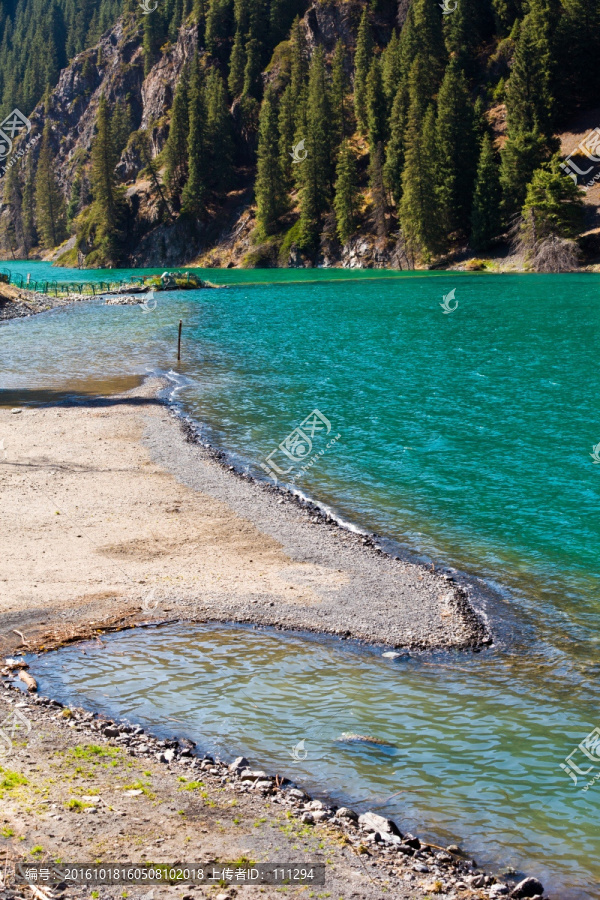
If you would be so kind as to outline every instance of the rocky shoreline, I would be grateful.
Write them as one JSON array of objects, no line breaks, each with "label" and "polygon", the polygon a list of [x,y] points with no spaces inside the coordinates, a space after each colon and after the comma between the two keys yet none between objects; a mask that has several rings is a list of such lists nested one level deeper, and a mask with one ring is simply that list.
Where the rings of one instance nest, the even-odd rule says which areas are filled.
[{"label": "rocky shoreline", "polygon": [[57,308],[67,306],[80,300],[90,298],[83,295],[73,295],[69,297],[54,297],[50,295],[39,294],[23,289],[18,289],[12,285],[0,284],[0,322],[26,317]]},{"label": "rocky shoreline", "polygon": [[[230,763],[199,752],[194,742],[184,739],[161,740],[147,733],[139,726],[117,721],[81,708],[66,709],[60,702],[51,698],[24,694],[13,680],[18,678],[19,667],[12,659],[4,670],[0,700],[31,718],[38,729],[42,723],[63,729],[68,738],[86,739],[118,749],[137,760],[158,762],[182,783],[191,775],[198,776],[214,789],[232,794],[256,796],[273,811],[283,811],[306,829],[325,829],[335,842],[356,857],[366,859],[391,881],[389,887],[396,887],[395,897],[421,898],[434,894],[441,897],[486,900],[541,900],[545,889],[535,877],[501,877],[486,873],[456,845],[438,847],[400,830],[394,822],[372,811],[359,814],[347,807],[337,808],[325,801],[311,798],[303,789],[279,774],[273,775],[254,768],[245,757],[239,757]],[[86,795],[87,812],[99,812],[100,797]],[[9,900],[22,895],[16,885],[8,883],[4,895]],[[60,897],[76,896],[81,889],[65,886]],[[144,788],[134,788],[129,794],[144,794]]]}]

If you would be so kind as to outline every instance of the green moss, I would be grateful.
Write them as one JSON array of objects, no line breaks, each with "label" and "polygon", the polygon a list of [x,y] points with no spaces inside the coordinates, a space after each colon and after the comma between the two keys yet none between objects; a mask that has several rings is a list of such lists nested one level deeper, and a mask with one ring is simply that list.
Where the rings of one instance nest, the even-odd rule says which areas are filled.
[{"label": "green moss", "polygon": [[283,266],[287,266],[290,252],[293,244],[299,243],[300,235],[300,221],[298,220],[287,232],[282,241],[279,253],[279,263]]}]

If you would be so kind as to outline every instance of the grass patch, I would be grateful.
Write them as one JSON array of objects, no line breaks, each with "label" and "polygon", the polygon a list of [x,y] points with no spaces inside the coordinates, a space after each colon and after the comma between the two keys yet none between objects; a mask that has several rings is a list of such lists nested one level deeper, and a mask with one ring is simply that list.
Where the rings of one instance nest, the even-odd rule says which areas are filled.
[{"label": "grass patch", "polygon": [[103,758],[113,758],[118,756],[123,752],[118,748],[114,748],[109,746],[103,747],[96,745],[81,745],[71,749],[67,753],[67,757],[75,759],[84,759],[96,763]]},{"label": "grass patch", "polygon": [[0,767],[0,798],[2,798],[5,793],[10,793],[20,786],[25,785],[29,783],[27,779],[19,773]]},{"label": "grass patch", "polygon": [[7,826],[3,827],[0,833],[4,838],[8,838],[13,837],[15,833],[14,830]]},{"label": "grass patch", "polygon": [[190,781],[183,784],[177,789],[180,791],[186,790],[189,791],[198,790],[205,786],[203,782],[199,781]]},{"label": "grass patch", "polygon": [[71,798],[64,806],[71,811],[80,812],[87,808],[94,806],[94,803],[87,803],[80,800],[76,798]]},{"label": "grass patch", "polygon": [[147,796],[151,799],[154,799],[155,795],[150,789],[150,786],[138,779],[137,781],[131,784],[125,785],[123,789],[124,791],[131,790],[141,790],[143,794]]}]

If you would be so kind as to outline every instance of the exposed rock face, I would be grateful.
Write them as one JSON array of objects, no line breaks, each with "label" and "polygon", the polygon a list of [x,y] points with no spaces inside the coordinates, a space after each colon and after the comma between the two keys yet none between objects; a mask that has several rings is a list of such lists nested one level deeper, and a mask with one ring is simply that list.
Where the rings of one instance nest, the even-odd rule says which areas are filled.
[{"label": "exposed rock face", "polygon": [[[175,86],[185,62],[193,56],[197,48],[197,28],[181,27],[177,41],[161,58],[144,79],[141,26],[128,26],[121,20],[101,38],[96,48],[82,52],[61,72],[57,86],[50,96],[47,108],[40,102],[31,116],[32,130],[41,131],[47,121],[51,123],[57,176],[61,187],[67,197],[80,159],[90,151],[100,98],[103,94],[111,105],[121,98],[127,98],[131,106],[133,131],[142,128],[147,130],[151,156],[155,157],[162,149],[168,135],[167,115],[171,107]],[[123,180],[133,180],[144,164],[137,152],[126,149],[116,170]]]},{"label": "exposed rock face", "polygon": [[341,40],[349,51],[354,51],[355,38],[363,7],[354,0],[350,2],[338,4],[334,3],[330,4],[316,3],[307,11],[304,21],[306,27],[307,43],[311,49],[321,44],[327,53],[333,52],[337,41]]}]

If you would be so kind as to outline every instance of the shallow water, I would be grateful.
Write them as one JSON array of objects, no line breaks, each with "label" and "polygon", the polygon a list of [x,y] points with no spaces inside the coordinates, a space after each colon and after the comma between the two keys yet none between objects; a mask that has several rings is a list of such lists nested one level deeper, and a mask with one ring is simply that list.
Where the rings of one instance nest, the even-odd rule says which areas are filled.
[{"label": "shallow water", "polygon": [[[507,692],[501,670],[490,657],[486,683],[478,679],[478,657],[444,655],[389,661],[349,643],[248,628],[181,624],[123,632],[103,638],[103,647],[91,642],[29,660],[41,692],[70,705],[82,705],[138,723],[165,736],[191,737],[202,748],[229,760],[239,753],[274,773],[285,774],[313,791],[360,810],[373,809],[396,818],[403,830],[416,832],[439,844],[459,843],[482,864],[498,873],[507,865],[539,877],[554,897],[598,896],[593,889],[600,876],[595,795],[564,791],[563,774],[557,767],[554,743],[557,733],[578,732],[579,720],[566,702],[561,707],[515,688]],[[373,736],[385,743],[385,747],[338,740],[345,733]],[[469,673],[472,687],[468,695],[453,673]],[[497,677],[498,698],[490,696],[490,681]]]},{"label": "shallow water", "polygon": [[[575,785],[559,765],[598,723],[600,469],[592,454],[600,439],[598,346],[600,315],[599,276],[500,276],[433,273],[209,270],[202,276],[229,285],[228,290],[159,294],[156,311],[146,314],[137,307],[109,307],[97,300],[0,327],[0,403],[38,402],[82,402],[103,381],[115,384],[151,371],[170,372],[177,405],[198,423],[203,435],[225,448],[239,464],[260,475],[267,460],[296,476],[296,487],[326,503],[346,519],[394,539],[404,548],[469,572],[497,588],[500,598],[488,608],[497,642],[493,651],[425,666],[417,694],[422,700],[417,720],[432,733],[459,728],[463,745],[452,763],[458,771],[476,745],[470,772],[482,757],[479,734],[488,735],[487,771],[471,787],[471,803],[497,823],[483,826],[502,844],[506,811],[518,802],[522,860],[543,861],[563,884],[596,894],[598,784],[584,794],[585,776]],[[472,812],[453,808],[453,770],[420,785],[418,822],[452,821],[464,823],[464,843],[478,842],[482,825],[470,827]],[[506,741],[524,782],[507,792],[501,784]],[[12,267],[39,277],[82,278],[80,272],[58,272],[45,264],[20,263]],[[418,731],[412,753],[435,769],[436,755]],[[549,815],[538,806],[544,796],[551,809],[552,835],[523,823]],[[184,322],[182,364],[175,363],[178,319]],[[446,315],[439,304],[453,287],[458,308]],[[322,415],[299,432],[294,430],[317,408]],[[440,690],[440,703],[424,703],[433,684]],[[85,271],[86,280],[123,274]],[[574,759],[583,771],[593,764],[578,752]],[[307,456],[306,428],[314,446]],[[0,436],[10,450],[10,434]],[[309,459],[315,464],[298,476]]]}]

